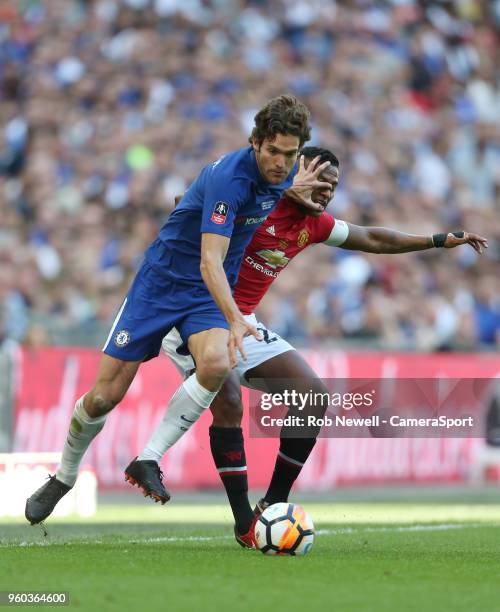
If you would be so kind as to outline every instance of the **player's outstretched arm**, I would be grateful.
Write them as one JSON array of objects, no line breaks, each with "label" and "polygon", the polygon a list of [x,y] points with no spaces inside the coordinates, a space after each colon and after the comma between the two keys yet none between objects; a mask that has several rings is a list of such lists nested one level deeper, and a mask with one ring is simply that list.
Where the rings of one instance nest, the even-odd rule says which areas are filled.
[{"label": "player's outstretched arm", "polygon": [[392,254],[409,252],[441,247],[452,248],[465,244],[471,245],[474,250],[481,254],[484,248],[488,248],[487,239],[476,234],[464,231],[449,233],[435,234],[431,236],[409,234],[382,227],[365,227],[347,223],[348,235],[341,245],[337,243],[341,248],[381,254]]},{"label": "player's outstretched arm", "polygon": [[243,346],[243,337],[253,334],[259,341],[262,337],[255,327],[246,322],[234,300],[231,291],[224,269],[223,264],[229,244],[230,238],[219,234],[203,233],[201,243],[201,260],[200,267],[201,275],[205,284],[230,326],[230,335],[228,345],[229,355],[231,367],[235,367],[237,363],[237,357],[236,350],[239,350],[245,360],[246,356]]}]

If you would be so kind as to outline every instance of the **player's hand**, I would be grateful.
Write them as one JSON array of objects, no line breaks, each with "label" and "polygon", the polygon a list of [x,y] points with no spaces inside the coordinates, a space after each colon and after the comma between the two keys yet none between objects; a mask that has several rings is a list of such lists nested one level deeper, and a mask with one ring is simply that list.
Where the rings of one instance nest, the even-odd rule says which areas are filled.
[{"label": "player's hand", "polygon": [[468,232],[456,232],[459,233],[463,233],[463,237],[458,237],[452,233],[448,233],[446,240],[444,244],[444,248],[454,248],[464,244],[468,244],[472,246],[477,253],[482,254],[484,248],[488,248],[487,239],[482,237],[477,234]]},{"label": "player's hand", "polygon": [[238,362],[237,350],[241,355],[246,362],[247,356],[243,346],[243,338],[252,335],[259,341],[263,340],[262,336],[255,326],[248,323],[245,319],[242,318],[237,320],[230,325],[228,345],[228,349],[230,362],[230,366],[233,370],[236,366]]},{"label": "player's hand", "polygon": [[324,206],[318,203],[313,202],[311,198],[313,190],[324,188],[331,188],[331,183],[319,180],[319,176],[324,170],[330,166],[329,160],[319,165],[320,156],[315,157],[309,164],[307,168],[305,168],[304,156],[302,154],[299,159],[299,167],[297,172],[294,177],[292,187],[285,191],[286,195],[290,197],[299,203],[315,211],[324,211]]}]

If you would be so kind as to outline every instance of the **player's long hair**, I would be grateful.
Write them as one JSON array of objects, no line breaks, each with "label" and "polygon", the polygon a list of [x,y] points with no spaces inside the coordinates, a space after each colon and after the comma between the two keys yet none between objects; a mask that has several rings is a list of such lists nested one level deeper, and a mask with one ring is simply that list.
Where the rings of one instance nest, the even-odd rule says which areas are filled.
[{"label": "player's long hair", "polygon": [[272,140],[279,134],[298,136],[301,148],[310,138],[311,129],[309,124],[310,114],[306,106],[294,96],[290,94],[285,94],[272,99],[254,116],[255,126],[249,139],[250,144],[255,140],[260,146],[266,138]]}]

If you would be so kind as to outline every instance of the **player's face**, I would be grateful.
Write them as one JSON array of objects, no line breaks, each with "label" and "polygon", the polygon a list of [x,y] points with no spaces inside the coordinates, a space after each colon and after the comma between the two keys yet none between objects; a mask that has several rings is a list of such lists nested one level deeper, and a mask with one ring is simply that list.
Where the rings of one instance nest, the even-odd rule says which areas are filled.
[{"label": "player's face", "polygon": [[290,135],[277,134],[273,140],[266,139],[260,144],[254,141],[253,146],[259,170],[265,180],[272,184],[279,184],[283,182],[290,173],[297,159],[300,141],[298,137]]},{"label": "player's face", "polygon": [[334,166],[330,166],[321,173],[319,180],[330,183],[330,187],[314,190],[311,195],[311,199],[316,203],[322,206],[321,210],[316,211],[303,207],[304,212],[310,216],[314,216],[315,217],[320,216],[334,196],[335,191],[339,181],[339,169]]}]

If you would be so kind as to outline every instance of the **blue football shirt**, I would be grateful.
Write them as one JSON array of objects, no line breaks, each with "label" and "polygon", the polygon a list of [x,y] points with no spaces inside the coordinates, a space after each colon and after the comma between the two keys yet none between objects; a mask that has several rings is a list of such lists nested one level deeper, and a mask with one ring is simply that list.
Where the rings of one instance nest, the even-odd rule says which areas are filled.
[{"label": "blue football shirt", "polygon": [[244,251],[256,230],[272,211],[286,189],[291,186],[296,170],[296,165],[284,182],[278,185],[269,184],[260,174],[252,147],[246,147],[224,156],[204,168],[187,190],[180,202],[161,229],[157,238],[146,251],[146,260],[157,272],[179,282],[204,285],[200,271],[201,233],[212,233],[230,237],[230,242],[224,264],[224,269],[231,287],[235,284]]}]

